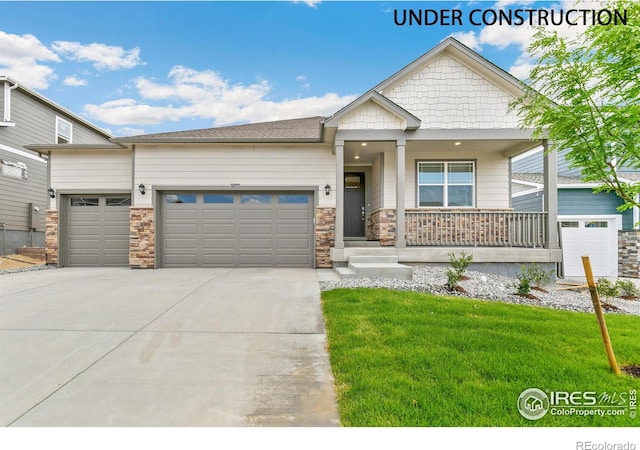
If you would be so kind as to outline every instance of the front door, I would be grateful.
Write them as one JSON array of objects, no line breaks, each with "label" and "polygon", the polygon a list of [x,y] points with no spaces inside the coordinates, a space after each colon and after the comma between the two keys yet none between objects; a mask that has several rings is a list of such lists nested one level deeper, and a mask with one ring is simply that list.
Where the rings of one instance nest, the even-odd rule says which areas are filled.
[{"label": "front door", "polygon": [[364,173],[345,173],[344,194],[344,237],[365,237],[365,200],[364,177]]}]

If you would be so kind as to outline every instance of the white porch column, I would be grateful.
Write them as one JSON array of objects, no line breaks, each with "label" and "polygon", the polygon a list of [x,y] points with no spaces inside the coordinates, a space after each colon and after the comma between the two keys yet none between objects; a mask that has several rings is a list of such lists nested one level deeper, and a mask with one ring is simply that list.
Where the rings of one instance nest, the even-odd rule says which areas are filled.
[{"label": "white porch column", "polygon": [[558,222],[558,201],[557,178],[557,151],[549,151],[549,144],[548,140],[543,140],[543,148],[544,162],[543,166],[544,178],[544,209],[547,213],[547,231],[548,229],[546,249],[559,249]]},{"label": "white porch column", "polygon": [[396,248],[406,248],[405,229],[405,152],[406,140],[396,140],[396,152],[397,156],[396,167]]},{"label": "white porch column", "polygon": [[334,145],[336,160],[336,206],[335,227],[334,248],[339,249],[344,249],[344,141],[336,141]]}]

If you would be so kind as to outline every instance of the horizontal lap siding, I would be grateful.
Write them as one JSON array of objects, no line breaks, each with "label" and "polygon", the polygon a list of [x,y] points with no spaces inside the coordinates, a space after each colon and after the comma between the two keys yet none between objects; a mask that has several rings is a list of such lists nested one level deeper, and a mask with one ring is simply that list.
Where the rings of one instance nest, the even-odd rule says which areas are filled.
[{"label": "horizontal lap siding", "polygon": [[[448,161],[461,160],[476,161],[476,208],[509,208],[509,160],[499,153],[489,152],[471,152],[467,151],[431,152],[427,150],[418,152],[412,151],[406,153],[406,185],[405,206],[409,208],[417,207],[416,194],[416,179],[417,161],[426,160]],[[389,153],[385,158],[392,157],[394,161],[393,166],[395,170],[395,153]],[[393,178],[395,184],[395,172]],[[395,197],[395,186],[393,190]]]},{"label": "horizontal lap siding", "polygon": [[[560,189],[558,196],[558,213],[561,215],[604,215],[621,214],[617,210],[618,206],[622,205],[622,200],[613,193],[596,193],[595,195],[591,189]],[[633,217],[632,210],[628,209],[622,213],[623,221],[623,229],[633,229]]]},{"label": "horizontal lap siding", "polygon": [[74,190],[78,191],[103,190],[112,190],[116,192],[131,191],[131,157],[129,151],[112,151],[103,153],[91,152],[55,152],[50,159],[52,177],[51,182],[52,187],[57,190]]},{"label": "horizontal lap siding", "polygon": [[27,165],[27,180],[0,175],[0,223],[5,223],[8,230],[28,231],[30,227],[29,220],[29,209],[28,204],[32,203],[40,209],[39,219],[36,227],[36,231],[44,231],[44,211],[46,207],[46,162],[26,157],[0,149],[0,159],[12,162],[20,162]]},{"label": "horizontal lap siding", "polygon": [[55,130],[56,116],[63,118],[73,124],[73,144],[109,143],[107,138],[68,116],[54,110],[30,96],[18,90],[13,90],[11,95],[11,121],[16,123],[15,127],[3,129],[0,135],[0,143],[19,149],[27,145],[40,144],[54,144],[56,140]]},{"label": "horizontal lap siding", "polygon": [[[320,206],[335,206],[335,161],[330,146],[304,148],[300,146],[220,146],[216,147],[200,146],[150,147],[136,146],[136,184],[142,181],[149,190],[155,185],[161,186],[200,187],[227,187],[234,183],[240,184],[240,189],[253,186],[301,186],[318,187],[323,194],[319,196]],[[135,204],[139,206],[151,205],[151,196],[147,195],[143,196],[136,192]],[[324,187],[327,183],[332,186],[332,193],[328,196],[324,195]]]}]

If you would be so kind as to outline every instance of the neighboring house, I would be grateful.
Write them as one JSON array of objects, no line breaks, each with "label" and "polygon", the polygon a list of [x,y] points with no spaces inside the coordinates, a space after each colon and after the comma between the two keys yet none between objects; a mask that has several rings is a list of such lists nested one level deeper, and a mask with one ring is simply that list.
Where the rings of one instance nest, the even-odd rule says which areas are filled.
[{"label": "neighboring house", "polygon": [[[545,201],[545,211],[514,214],[511,207],[510,159],[547,142],[532,139],[532,131],[519,128],[517,114],[507,106],[523,92],[518,80],[450,37],[330,117],[316,117],[206,129],[155,134],[113,139],[111,146],[35,145],[29,147],[50,156],[50,184],[56,192],[47,212],[47,262],[64,266],[87,265],[128,265],[135,268],[273,266],[330,267],[354,263],[358,256],[370,256],[372,263],[397,260],[408,263],[447,262],[449,252],[471,251],[476,264],[492,271],[518,271],[522,263],[535,262],[554,267],[561,258],[557,235],[556,198],[552,193]],[[549,170],[544,181],[555,190],[555,153],[545,156]]]},{"label": "neighboring house", "polygon": [[24,147],[35,142],[43,144],[90,144],[109,143],[110,135],[37,93],[23,86],[15,80],[0,75],[0,251],[0,255],[14,253],[16,248],[26,246],[45,247],[45,210],[48,204],[47,163],[46,157]]},{"label": "neighboring house", "polygon": [[[617,277],[621,271],[626,276],[637,276],[637,269],[623,269],[627,258],[619,248],[619,230],[634,230],[639,221],[638,208],[632,208],[621,212],[616,209],[624,203],[614,192],[592,192],[596,184],[583,182],[580,169],[570,167],[570,162],[566,157],[566,151],[560,151],[558,157],[558,178],[557,182],[558,214],[561,242],[563,253],[563,263],[558,270],[566,277],[584,277],[581,255],[589,255],[595,276]],[[517,211],[542,211],[544,194],[543,177],[542,173],[543,163],[542,149],[538,149],[514,159],[512,165],[512,206]],[[618,172],[621,177],[630,182],[640,182],[640,173],[628,172]]]}]

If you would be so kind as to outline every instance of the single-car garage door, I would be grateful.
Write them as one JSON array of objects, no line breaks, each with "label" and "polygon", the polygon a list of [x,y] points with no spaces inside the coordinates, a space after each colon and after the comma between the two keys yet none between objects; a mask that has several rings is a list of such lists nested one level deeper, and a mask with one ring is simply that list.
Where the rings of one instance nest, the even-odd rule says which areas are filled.
[{"label": "single-car garage door", "polygon": [[563,255],[564,277],[585,277],[581,256],[589,255],[594,277],[615,277],[618,273],[618,247],[617,243],[618,235],[618,229],[621,229],[621,216],[563,216],[559,217]]},{"label": "single-car garage door", "polygon": [[313,267],[313,193],[309,192],[182,192],[166,193],[162,196],[163,267]]},{"label": "single-car garage door", "polygon": [[64,198],[68,214],[66,240],[67,245],[66,260],[66,266],[128,266],[129,240],[129,207],[131,203],[129,195],[111,195],[107,196],[89,195],[72,195]]}]

